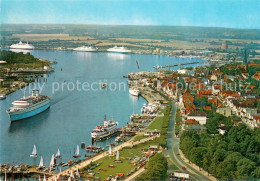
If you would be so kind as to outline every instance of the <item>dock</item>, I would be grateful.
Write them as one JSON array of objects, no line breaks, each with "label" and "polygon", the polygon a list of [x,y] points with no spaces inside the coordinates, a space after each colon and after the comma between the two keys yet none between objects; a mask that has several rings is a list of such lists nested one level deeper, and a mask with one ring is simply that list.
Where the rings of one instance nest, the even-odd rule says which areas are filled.
[{"label": "dock", "polygon": [[161,66],[153,66],[154,69],[168,68],[178,66],[186,65],[190,65],[195,64],[200,62],[197,61],[195,62],[182,63],[178,64],[172,64]]},{"label": "dock", "polygon": [[94,142],[106,140],[112,137],[114,137],[120,135],[122,133],[122,129],[120,128],[118,129],[116,129],[108,133],[98,137],[99,138],[92,138],[92,145]]}]

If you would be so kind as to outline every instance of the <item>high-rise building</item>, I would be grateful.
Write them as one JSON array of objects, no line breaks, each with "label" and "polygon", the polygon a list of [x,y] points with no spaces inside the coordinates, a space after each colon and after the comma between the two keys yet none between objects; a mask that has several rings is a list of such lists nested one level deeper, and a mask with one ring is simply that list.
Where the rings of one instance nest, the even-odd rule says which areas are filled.
[{"label": "high-rise building", "polygon": [[228,49],[228,45],[225,41],[225,43],[222,43],[221,48],[221,49],[225,50]]}]

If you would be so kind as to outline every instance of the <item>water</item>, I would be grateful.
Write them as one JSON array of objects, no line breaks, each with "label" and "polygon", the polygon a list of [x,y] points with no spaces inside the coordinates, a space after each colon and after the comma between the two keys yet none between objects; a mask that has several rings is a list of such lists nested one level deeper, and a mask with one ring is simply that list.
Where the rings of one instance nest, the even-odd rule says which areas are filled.
[{"label": "water", "polygon": [[[196,59],[183,59],[165,56],[127,54],[97,53],[76,52],[67,51],[39,50],[30,51],[35,56],[44,59],[53,61],[55,60],[59,63],[54,66],[56,71],[44,77],[48,79],[41,93],[52,97],[52,105],[48,110],[36,116],[20,121],[15,122],[11,124],[6,111],[11,105],[12,101],[19,99],[23,96],[23,92],[19,90],[8,96],[7,99],[0,101],[0,163],[12,163],[39,164],[40,158],[29,158],[33,148],[33,144],[37,145],[38,154],[43,156],[45,166],[49,165],[51,155],[56,153],[58,148],[60,149],[63,161],[67,161],[71,159],[76,145],[86,141],[86,145],[91,144],[90,132],[96,126],[103,123],[105,113],[109,119],[113,117],[115,121],[119,122],[120,127],[126,125],[130,120],[131,113],[139,113],[142,106],[146,101],[141,98],[136,98],[129,95],[127,85],[125,91],[123,86],[115,91],[110,89],[94,91],[78,91],[80,90],[69,91],[66,86],[63,90],[57,91],[52,90],[53,83],[54,81],[57,89],[57,84],[67,83],[86,82],[90,84],[94,82],[107,81],[110,88],[121,83],[126,85],[127,80],[122,77],[130,72],[134,72],[147,70],[152,71],[154,66],[195,61],[199,61]],[[95,84],[94,88],[99,90],[99,86]],[[137,68],[136,60],[138,61],[140,69]],[[108,143],[99,143],[102,147]],[[81,155],[86,153],[83,149]],[[40,86],[43,85],[42,77]],[[30,95],[27,89],[26,95]]]}]

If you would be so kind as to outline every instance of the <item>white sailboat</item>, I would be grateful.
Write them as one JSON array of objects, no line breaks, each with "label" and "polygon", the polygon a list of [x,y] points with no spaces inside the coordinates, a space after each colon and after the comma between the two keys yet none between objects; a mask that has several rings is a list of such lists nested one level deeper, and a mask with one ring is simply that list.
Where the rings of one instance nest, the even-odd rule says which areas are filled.
[{"label": "white sailboat", "polygon": [[75,158],[81,157],[79,153],[79,145],[77,145],[77,147],[73,156]]},{"label": "white sailboat", "polygon": [[70,178],[75,178],[73,173],[71,169]]},{"label": "white sailboat", "polygon": [[5,169],[5,181],[7,181],[7,173]]},{"label": "white sailboat", "polygon": [[109,148],[109,155],[112,155],[112,148],[110,143]]},{"label": "white sailboat", "polygon": [[37,157],[37,151],[35,143],[33,149],[31,156],[30,154],[30,157]]},{"label": "white sailboat", "polygon": [[79,179],[80,177],[79,169],[77,169],[76,175]]},{"label": "white sailboat", "polygon": [[53,154],[51,159],[49,167],[51,168],[54,167],[55,162],[54,158],[55,160],[54,155],[55,154]]},{"label": "white sailboat", "polygon": [[58,150],[55,157],[58,158],[60,158],[62,156],[59,149]]},{"label": "white sailboat", "polygon": [[119,150],[117,150],[116,155],[116,160],[119,160]]},{"label": "white sailboat", "polygon": [[39,167],[42,168],[44,167],[43,158],[41,155],[41,161],[40,159]]},{"label": "white sailboat", "polygon": [[43,181],[46,181],[46,177],[44,173],[44,176]]}]

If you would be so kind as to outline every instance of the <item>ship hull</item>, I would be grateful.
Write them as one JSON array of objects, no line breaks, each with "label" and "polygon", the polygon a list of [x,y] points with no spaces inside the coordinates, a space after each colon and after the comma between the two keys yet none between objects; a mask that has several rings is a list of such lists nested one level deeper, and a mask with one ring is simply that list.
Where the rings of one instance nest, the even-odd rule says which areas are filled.
[{"label": "ship hull", "polygon": [[10,46],[10,49],[19,50],[34,50],[34,48],[11,48]]},{"label": "ship hull", "polygon": [[131,53],[131,51],[126,51],[112,50],[107,50],[107,52],[115,53],[119,53],[126,54]]},{"label": "ship hull", "polygon": [[37,109],[30,110],[15,114],[16,113],[9,114],[11,122],[27,118],[31,117],[40,113],[44,111],[50,107],[50,103],[48,100],[48,102],[40,107],[36,108]]},{"label": "ship hull", "polygon": [[74,49],[74,51],[79,52],[97,52],[97,50],[96,49],[90,50],[84,50]]},{"label": "ship hull", "polygon": [[140,93],[139,91],[129,90],[130,95],[132,95],[138,97]]}]

